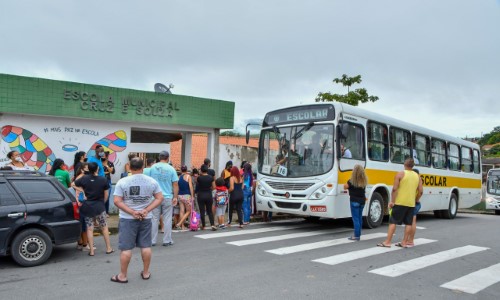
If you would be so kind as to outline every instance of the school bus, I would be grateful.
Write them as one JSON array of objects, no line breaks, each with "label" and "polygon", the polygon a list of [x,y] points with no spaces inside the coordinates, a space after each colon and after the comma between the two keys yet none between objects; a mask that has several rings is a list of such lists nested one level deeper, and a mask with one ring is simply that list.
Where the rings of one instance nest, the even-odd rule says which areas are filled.
[{"label": "school bus", "polygon": [[424,193],[421,199],[422,211],[433,211],[436,217],[451,219],[455,218],[458,208],[466,208],[481,202],[481,172],[480,149],[477,144],[422,127],[346,104],[334,102],[329,104],[319,103],[290,107],[268,112],[263,120],[259,143],[257,176],[256,205],[258,210],[293,214],[313,218],[350,218],[349,196],[342,186],[350,177],[353,167],[357,164],[364,166],[369,182],[366,190],[367,200],[363,213],[365,226],[372,228],[379,226],[387,212],[395,174],[403,169],[403,163],[407,157],[413,157],[423,182]]}]

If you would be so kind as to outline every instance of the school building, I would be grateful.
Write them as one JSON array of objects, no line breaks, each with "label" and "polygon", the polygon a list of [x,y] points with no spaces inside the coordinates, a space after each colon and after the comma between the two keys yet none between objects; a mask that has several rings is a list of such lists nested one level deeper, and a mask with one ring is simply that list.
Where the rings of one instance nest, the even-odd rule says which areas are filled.
[{"label": "school building", "polygon": [[[221,100],[112,87],[90,84],[4,74],[0,74],[0,165],[7,163],[6,154],[13,149],[19,151],[25,163],[37,170],[44,172],[50,170],[51,164],[56,158],[62,158],[68,166],[72,167],[75,152],[84,151],[91,155],[97,144],[103,145],[106,151],[111,151],[110,160],[115,163],[116,173],[113,178],[113,183],[118,180],[130,152],[139,153],[146,157],[153,157],[163,150],[170,150],[177,163],[189,166],[200,166],[200,161],[192,162],[194,152],[197,157],[209,157],[214,167],[219,166],[219,134],[221,129],[233,129],[235,102]],[[203,136],[204,142],[201,147],[193,144],[193,140]]]}]

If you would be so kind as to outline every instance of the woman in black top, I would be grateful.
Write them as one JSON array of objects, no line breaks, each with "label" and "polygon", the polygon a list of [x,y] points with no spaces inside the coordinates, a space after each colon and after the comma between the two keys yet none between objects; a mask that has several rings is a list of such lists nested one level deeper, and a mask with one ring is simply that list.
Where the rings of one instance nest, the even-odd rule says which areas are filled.
[{"label": "woman in black top", "polygon": [[244,195],[243,193],[244,183],[239,170],[235,165],[231,169],[230,185],[229,190],[230,194],[229,201],[229,206],[228,227],[232,223],[233,210],[236,209],[237,214],[239,222],[239,228],[243,228],[243,218],[242,207]]},{"label": "woman in black top", "polygon": [[345,185],[344,183],[344,189],[349,191],[351,213],[354,226],[354,236],[349,237],[348,239],[358,241],[360,240],[362,223],[363,223],[362,216],[366,200],[365,189],[367,185],[367,178],[364,170],[361,165],[355,165],[352,173],[351,177]]},{"label": "woman in black top", "polygon": [[209,219],[212,230],[215,231],[216,229],[214,222],[214,218],[212,210],[213,200],[212,194],[212,190],[215,189],[215,185],[213,176],[207,174],[209,168],[205,165],[201,165],[201,175],[197,179],[196,189],[197,191],[197,201],[199,206],[200,212],[200,216],[202,223],[202,231],[205,227],[205,213],[208,214]]}]

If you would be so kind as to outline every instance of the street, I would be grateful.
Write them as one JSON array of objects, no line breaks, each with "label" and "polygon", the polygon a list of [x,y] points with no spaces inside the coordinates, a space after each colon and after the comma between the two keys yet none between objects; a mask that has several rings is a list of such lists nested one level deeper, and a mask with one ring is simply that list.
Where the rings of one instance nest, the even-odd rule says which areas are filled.
[{"label": "street", "polygon": [[[322,220],[317,223],[310,223],[297,219],[268,223],[256,223],[239,230],[236,225],[227,230],[195,232],[173,232],[175,245],[170,247],[154,246],[150,280],[142,280],[140,274],[142,263],[139,251],[135,250],[129,269],[128,284],[112,283],[109,278],[119,272],[119,252],[106,256],[102,237],[96,237],[96,257],[88,257],[87,252],[77,251],[75,245],[57,246],[52,256],[43,266],[31,268],[19,268],[10,257],[0,257],[0,299],[57,299],[68,298],[77,299],[103,297],[107,299],[246,299],[256,298],[277,299],[458,299],[498,299],[500,295],[500,243],[498,237],[499,216],[460,213],[455,220],[436,219],[430,214],[419,215],[415,247],[405,249],[393,246],[402,238],[403,227],[398,226],[391,248],[375,247],[385,238],[387,223],[373,230],[363,229],[361,242],[350,241],[346,239],[352,232],[350,220]],[[111,240],[113,247],[117,248],[117,235],[112,235]]]}]

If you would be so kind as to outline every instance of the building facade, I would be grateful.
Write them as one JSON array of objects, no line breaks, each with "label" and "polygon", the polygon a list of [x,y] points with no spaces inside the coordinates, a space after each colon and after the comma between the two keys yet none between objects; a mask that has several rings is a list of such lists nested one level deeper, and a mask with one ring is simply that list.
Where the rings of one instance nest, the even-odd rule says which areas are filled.
[{"label": "building facade", "polygon": [[115,183],[128,159],[128,153],[156,154],[163,150],[170,150],[170,143],[181,140],[182,144],[180,151],[181,164],[191,165],[192,139],[193,134],[202,134],[207,137],[206,156],[212,159],[214,165],[218,165],[218,142],[220,129],[232,129],[234,124],[234,102],[113,87],[4,74],[0,74],[0,166],[8,162],[6,155],[11,150],[19,151],[24,162],[36,170],[48,173],[55,158],[62,158],[71,170],[75,152],[84,151],[92,155],[96,145],[101,144],[110,154],[110,160],[114,162],[117,171],[113,179]]}]

